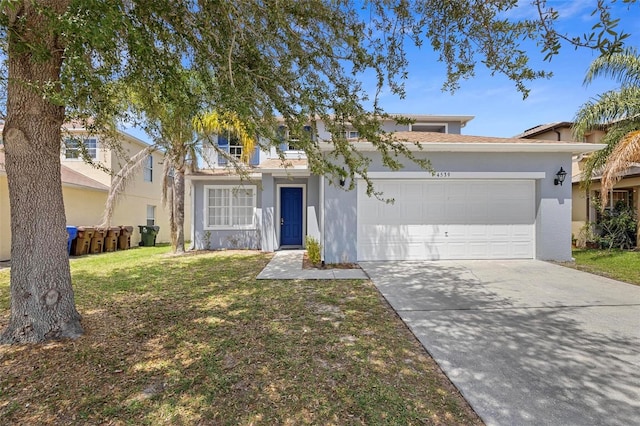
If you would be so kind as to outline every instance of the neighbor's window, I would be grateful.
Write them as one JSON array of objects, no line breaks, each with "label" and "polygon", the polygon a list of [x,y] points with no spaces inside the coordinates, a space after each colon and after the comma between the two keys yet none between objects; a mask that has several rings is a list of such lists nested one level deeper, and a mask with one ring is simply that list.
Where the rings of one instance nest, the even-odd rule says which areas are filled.
[{"label": "neighbor's window", "polygon": [[156,206],[152,205],[147,205],[147,214],[146,225],[149,226],[154,226],[155,224],[155,212]]},{"label": "neighbor's window", "polygon": [[97,138],[89,138],[82,140],[77,139],[73,138],[67,138],[64,143],[65,149],[65,159],[81,159],[83,150],[85,151],[88,158],[93,159],[97,159]]},{"label": "neighbor's window", "polygon": [[256,186],[250,186],[238,187],[226,185],[208,185],[204,187],[205,205],[205,229],[250,229],[255,228],[256,190]]},{"label": "neighbor's window", "polygon": [[144,173],[144,181],[147,182],[153,182],[153,156],[149,155],[146,160],[144,166],[143,175]]},{"label": "neighbor's window", "polygon": [[[609,198],[608,205],[604,207],[607,209],[612,210],[616,208],[628,208],[632,206],[633,200],[633,190],[620,189],[622,190],[611,190],[609,194]],[[601,199],[601,194],[599,190],[595,192],[597,199]]]}]

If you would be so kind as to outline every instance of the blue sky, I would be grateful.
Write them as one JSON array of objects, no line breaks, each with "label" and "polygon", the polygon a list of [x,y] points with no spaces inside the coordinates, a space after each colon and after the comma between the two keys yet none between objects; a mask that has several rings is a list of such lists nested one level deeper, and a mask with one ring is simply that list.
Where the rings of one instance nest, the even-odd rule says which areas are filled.
[{"label": "blue sky", "polygon": [[[536,125],[558,121],[572,121],[579,107],[588,100],[607,90],[615,89],[616,85],[609,80],[599,79],[587,87],[582,86],[583,80],[590,63],[597,57],[597,52],[566,46],[551,62],[542,62],[543,57],[535,45],[530,49],[531,63],[538,64],[555,74],[551,79],[540,80],[527,84],[531,91],[529,97],[524,100],[513,83],[503,76],[490,76],[480,63],[477,68],[475,78],[461,82],[461,88],[453,94],[441,92],[441,88],[445,78],[445,70],[441,63],[436,63],[432,52],[424,50],[411,52],[406,99],[388,96],[381,99],[382,108],[390,112],[470,115],[476,117],[461,131],[469,135],[508,137],[516,135]],[[596,21],[590,16],[595,0],[548,0],[548,4],[560,12],[559,28],[578,35],[588,32]],[[628,41],[630,45],[640,46],[640,4],[630,5],[616,4],[614,12],[622,12],[619,28],[632,35]],[[510,12],[513,16],[532,13],[534,8],[525,0],[518,10]]]},{"label": "blue sky", "polygon": [[[598,56],[598,52],[566,46],[549,62],[544,62],[537,46],[532,45],[528,52],[535,69],[541,68],[555,73],[551,79],[537,80],[528,84],[530,91],[528,98],[523,100],[512,81],[501,75],[491,76],[480,63],[477,67],[475,77],[461,82],[461,88],[453,94],[440,90],[446,77],[445,68],[425,43],[422,50],[411,49],[409,56],[409,75],[406,84],[406,97],[402,99],[388,94],[381,97],[381,105],[388,112],[399,113],[476,116],[461,132],[468,135],[511,137],[537,125],[560,121],[572,121],[579,107],[590,99],[605,91],[615,89],[616,85],[609,80],[599,79],[586,88],[583,84],[584,76],[591,62]],[[595,0],[548,0],[548,5],[559,11],[558,31],[575,35],[589,33],[596,20],[591,14]],[[613,6],[613,15],[622,17],[618,28],[632,35],[626,42],[630,45],[640,47],[640,4],[625,5],[619,0]],[[532,17],[535,10],[528,0],[520,0],[520,6],[508,13],[512,18]],[[144,133],[136,129],[126,129],[132,135],[148,140]],[[364,87],[374,88],[374,82],[363,81]]]}]

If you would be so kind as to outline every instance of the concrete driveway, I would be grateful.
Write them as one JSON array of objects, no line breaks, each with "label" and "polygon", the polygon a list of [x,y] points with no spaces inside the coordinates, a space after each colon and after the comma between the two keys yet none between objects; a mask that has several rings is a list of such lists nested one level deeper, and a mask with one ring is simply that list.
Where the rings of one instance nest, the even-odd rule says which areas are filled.
[{"label": "concrete driveway", "polygon": [[622,425],[640,424],[640,287],[596,276],[549,263],[531,261],[364,262],[360,264],[381,292],[485,422],[490,425]]}]

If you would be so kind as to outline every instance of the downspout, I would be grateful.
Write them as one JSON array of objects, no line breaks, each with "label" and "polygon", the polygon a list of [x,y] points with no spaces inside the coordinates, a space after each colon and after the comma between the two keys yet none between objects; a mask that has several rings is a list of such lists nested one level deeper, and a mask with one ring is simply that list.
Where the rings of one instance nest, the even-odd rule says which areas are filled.
[{"label": "downspout", "polygon": [[557,141],[561,141],[561,133],[557,130],[554,128],[551,130],[557,134]]},{"label": "downspout", "polygon": [[190,250],[194,250],[196,248],[195,243],[195,224],[196,220],[195,215],[195,203],[194,184],[192,179],[188,179],[190,184],[189,186],[191,201],[191,208],[190,217],[191,215],[190,231],[191,239]]},{"label": "downspout", "polygon": [[319,217],[320,223],[320,231],[321,253],[321,261],[324,266],[325,258],[325,222],[324,218],[325,212],[325,179],[322,174],[320,177],[320,198],[319,202],[320,208],[320,213]]}]

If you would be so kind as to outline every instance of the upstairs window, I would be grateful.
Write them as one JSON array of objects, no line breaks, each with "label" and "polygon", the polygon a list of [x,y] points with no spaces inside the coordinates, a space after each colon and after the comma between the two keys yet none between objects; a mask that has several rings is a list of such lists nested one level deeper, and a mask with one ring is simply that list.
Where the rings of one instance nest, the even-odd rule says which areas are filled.
[{"label": "upstairs window", "polygon": [[448,133],[447,124],[433,123],[412,123],[411,126],[411,132],[423,132],[444,133]]},{"label": "upstairs window", "polygon": [[150,155],[146,158],[143,171],[143,177],[145,182],[153,182],[153,157],[154,156]]},{"label": "upstairs window", "polygon": [[359,138],[359,132],[355,130],[346,130],[343,134],[344,138],[348,140],[360,139]]},{"label": "upstairs window", "polygon": [[282,135],[281,138],[284,139],[283,144],[281,144],[281,149],[284,151],[301,151],[300,142],[301,138],[306,138],[309,140],[313,140],[312,130],[311,126],[303,126],[303,134],[290,130],[283,126],[279,127],[279,133]]},{"label": "upstairs window", "polygon": [[83,158],[83,151],[88,159],[97,159],[97,138],[89,138],[82,140],[74,138],[67,138],[64,142],[65,159],[79,159]]},{"label": "upstairs window", "polygon": [[[228,133],[218,135],[218,148],[223,151],[227,153],[231,157],[237,160],[241,160],[242,158],[244,148],[237,137]],[[227,158],[220,155],[218,159],[218,164],[223,165],[227,163]]]},{"label": "upstairs window", "polygon": [[231,137],[229,143],[229,155],[234,158],[238,160],[241,160],[243,151],[243,147],[237,137]]}]

